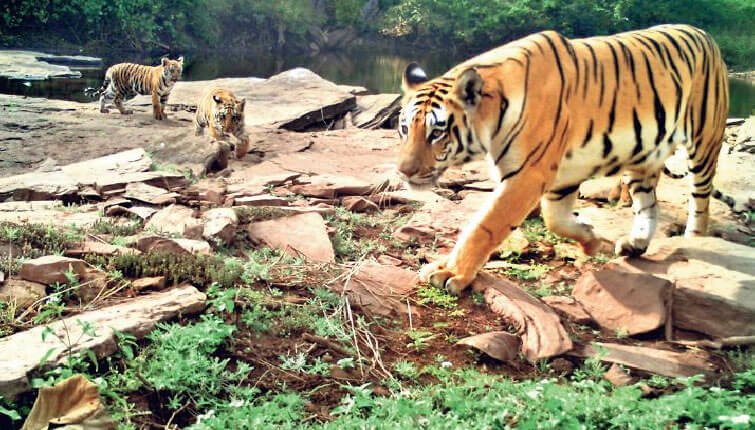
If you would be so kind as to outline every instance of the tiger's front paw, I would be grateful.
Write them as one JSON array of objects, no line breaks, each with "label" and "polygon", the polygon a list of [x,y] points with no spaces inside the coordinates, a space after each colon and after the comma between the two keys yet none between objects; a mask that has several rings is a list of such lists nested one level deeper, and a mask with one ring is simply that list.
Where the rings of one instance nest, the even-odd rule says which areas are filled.
[{"label": "tiger's front paw", "polygon": [[445,258],[440,260],[424,265],[419,272],[419,277],[420,281],[429,283],[434,286],[441,288],[445,288],[448,292],[459,296],[472,282],[475,278],[475,274],[461,274],[453,266],[447,265]]},{"label": "tiger's front paw", "polygon": [[640,238],[622,237],[616,242],[615,247],[615,254],[621,256],[637,257],[644,254],[647,249],[648,245],[648,241]]}]

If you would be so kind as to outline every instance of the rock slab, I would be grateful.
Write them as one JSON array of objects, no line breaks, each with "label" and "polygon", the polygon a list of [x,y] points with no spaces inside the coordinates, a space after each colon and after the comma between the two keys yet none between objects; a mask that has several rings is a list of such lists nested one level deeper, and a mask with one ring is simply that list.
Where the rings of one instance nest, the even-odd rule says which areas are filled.
[{"label": "rock slab", "polygon": [[622,270],[648,273],[673,282],[673,323],[675,327],[700,332],[716,338],[755,335],[755,248],[738,244],[714,237],[693,238],[675,237],[654,239],[644,258],[629,259],[625,258],[615,260],[614,264]]},{"label": "rock slab", "polygon": [[311,260],[319,262],[335,262],[335,255],[332,244],[328,236],[325,221],[319,213],[303,213],[301,214],[264,221],[251,223],[248,228],[248,233],[251,240],[264,245],[281,250],[293,256],[303,256]]},{"label": "rock slab", "polygon": [[667,311],[666,304],[670,295],[671,283],[667,280],[643,273],[633,273],[609,268],[586,273],[579,278],[573,291],[573,296],[592,318],[604,329],[627,335],[633,335],[648,332],[662,326],[667,318]]},{"label": "rock slab", "polygon": [[493,311],[508,319],[516,328],[522,340],[521,345],[521,351],[528,361],[535,362],[541,359],[559,355],[571,349],[573,344],[559,317],[553,310],[512,283],[504,279],[497,278],[486,273],[479,273],[472,285],[474,290],[483,293],[485,300]]},{"label": "rock slab", "polygon": [[[39,368],[41,359],[47,356],[46,364],[61,363],[67,356],[64,346],[56,335],[81,340],[76,344],[70,346],[73,353],[88,349],[94,351],[99,358],[114,353],[117,349],[114,331],[131,334],[139,338],[143,337],[151,331],[157,322],[164,321],[180,314],[192,314],[205,308],[206,295],[192,286],[182,286],[173,289],[135,298],[127,302],[72,316],[45,326],[40,326],[0,339],[0,357],[13,357],[13,360],[0,360],[0,395],[11,399],[15,396],[31,389],[28,376],[30,372]],[[83,332],[81,323],[87,324],[95,329],[96,335],[92,337]],[[54,334],[47,335],[42,341],[42,333],[49,327]],[[46,356],[50,350],[54,351]]]}]

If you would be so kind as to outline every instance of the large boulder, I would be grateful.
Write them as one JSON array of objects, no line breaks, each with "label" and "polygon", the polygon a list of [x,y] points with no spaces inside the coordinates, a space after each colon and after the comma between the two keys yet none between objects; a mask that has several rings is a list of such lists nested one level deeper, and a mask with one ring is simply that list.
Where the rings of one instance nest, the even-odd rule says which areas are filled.
[{"label": "large boulder", "polygon": [[[274,75],[268,79],[250,78],[226,78],[209,81],[179,81],[172,90],[168,103],[181,108],[193,109],[208,85],[230,89],[238,97],[244,97],[255,102],[247,107],[251,109],[246,117],[246,127],[260,126],[282,128],[294,131],[302,131],[311,128],[326,128],[327,124],[340,117],[356,107],[356,97],[337,85],[322,78],[313,72],[302,68],[296,68]],[[137,105],[147,105],[151,102],[147,96],[139,96],[129,103]]]},{"label": "large boulder", "polygon": [[154,214],[150,219],[145,226],[145,230],[152,231],[157,233],[177,235],[192,239],[198,239],[202,237],[203,226],[201,221],[194,217],[194,210],[185,206],[177,205],[170,205]]},{"label": "large boulder", "polygon": [[335,262],[335,256],[332,244],[328,236],[325,222],[320,214],[310,212],[271,220],[251,223],[248,228],[248,233],[251,241],[281,250],[293,256],[303,256],[314,261],[323,262]]}]

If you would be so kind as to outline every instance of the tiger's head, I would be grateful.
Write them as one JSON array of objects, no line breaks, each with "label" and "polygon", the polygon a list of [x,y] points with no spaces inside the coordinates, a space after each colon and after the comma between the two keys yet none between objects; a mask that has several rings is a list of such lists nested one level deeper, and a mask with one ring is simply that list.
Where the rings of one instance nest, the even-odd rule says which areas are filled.
[{"label": "tiger's head", "polygon": [[431,80],[417,64],[411,63],[405,70],[402,81],[403,99],[398,128],[401,141],[398,165],[398,171],[401,178],[411,186],[421,187],[432,185],[448,167],[461,164],[482,157],[486,152],[475,136],[470,117],[482,98],[482,78],[474,69],[470,68],[453,77],[447,75]]},{"label": "tiger's head", "polygon": [[182,73],[183,63],[183,58],[182,56],[175,60],[171,60],[166,57],[162,58],[161,62],[162,70],[164,77],[167,81],[174,82],[178,81]]},{"label": "tiger's head", "polygon": [[221,129],[225,133],[233,133],[239,127],[243,127],[244,121],[245,98],[237,99],[234,94],[227,90],[219,89],[214,91],[212,97],[214,104],[212,111],[214,120],[217,128]]}]

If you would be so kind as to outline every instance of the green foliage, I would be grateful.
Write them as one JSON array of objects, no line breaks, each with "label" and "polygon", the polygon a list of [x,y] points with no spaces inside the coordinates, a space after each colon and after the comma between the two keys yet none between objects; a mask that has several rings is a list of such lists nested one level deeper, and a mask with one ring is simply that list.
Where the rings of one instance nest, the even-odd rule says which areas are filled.
[{"label": "green foliage", "polygon": [[481,2],[470,0],[445,1],[433,0],[402,0],[388,11],[382,23],[382,33],[396,37],[410,36],[436,46],[449,42],[469,47],[487,48],[543,30],[554,29],[569,37],[584,37],[642,28],[665,23],[685,23],[695,25],[710,32],[721,46],[725,59],[732,65],[751,67],[755,62],[755,36],[751,22],[755,12],[755,3],[751,1],[725,0],[700,0],[693,2],[686,0],[547,0],[496,0]]},{"label": "green foliage", "polygon": [[444,288],[440,288],[432,285],[426,285],[421,287],[417,291],[418,298],[417,303],[424,305],[432,305],[450,310],[456,309],[458,297],[455,296],[447,292]]}]

